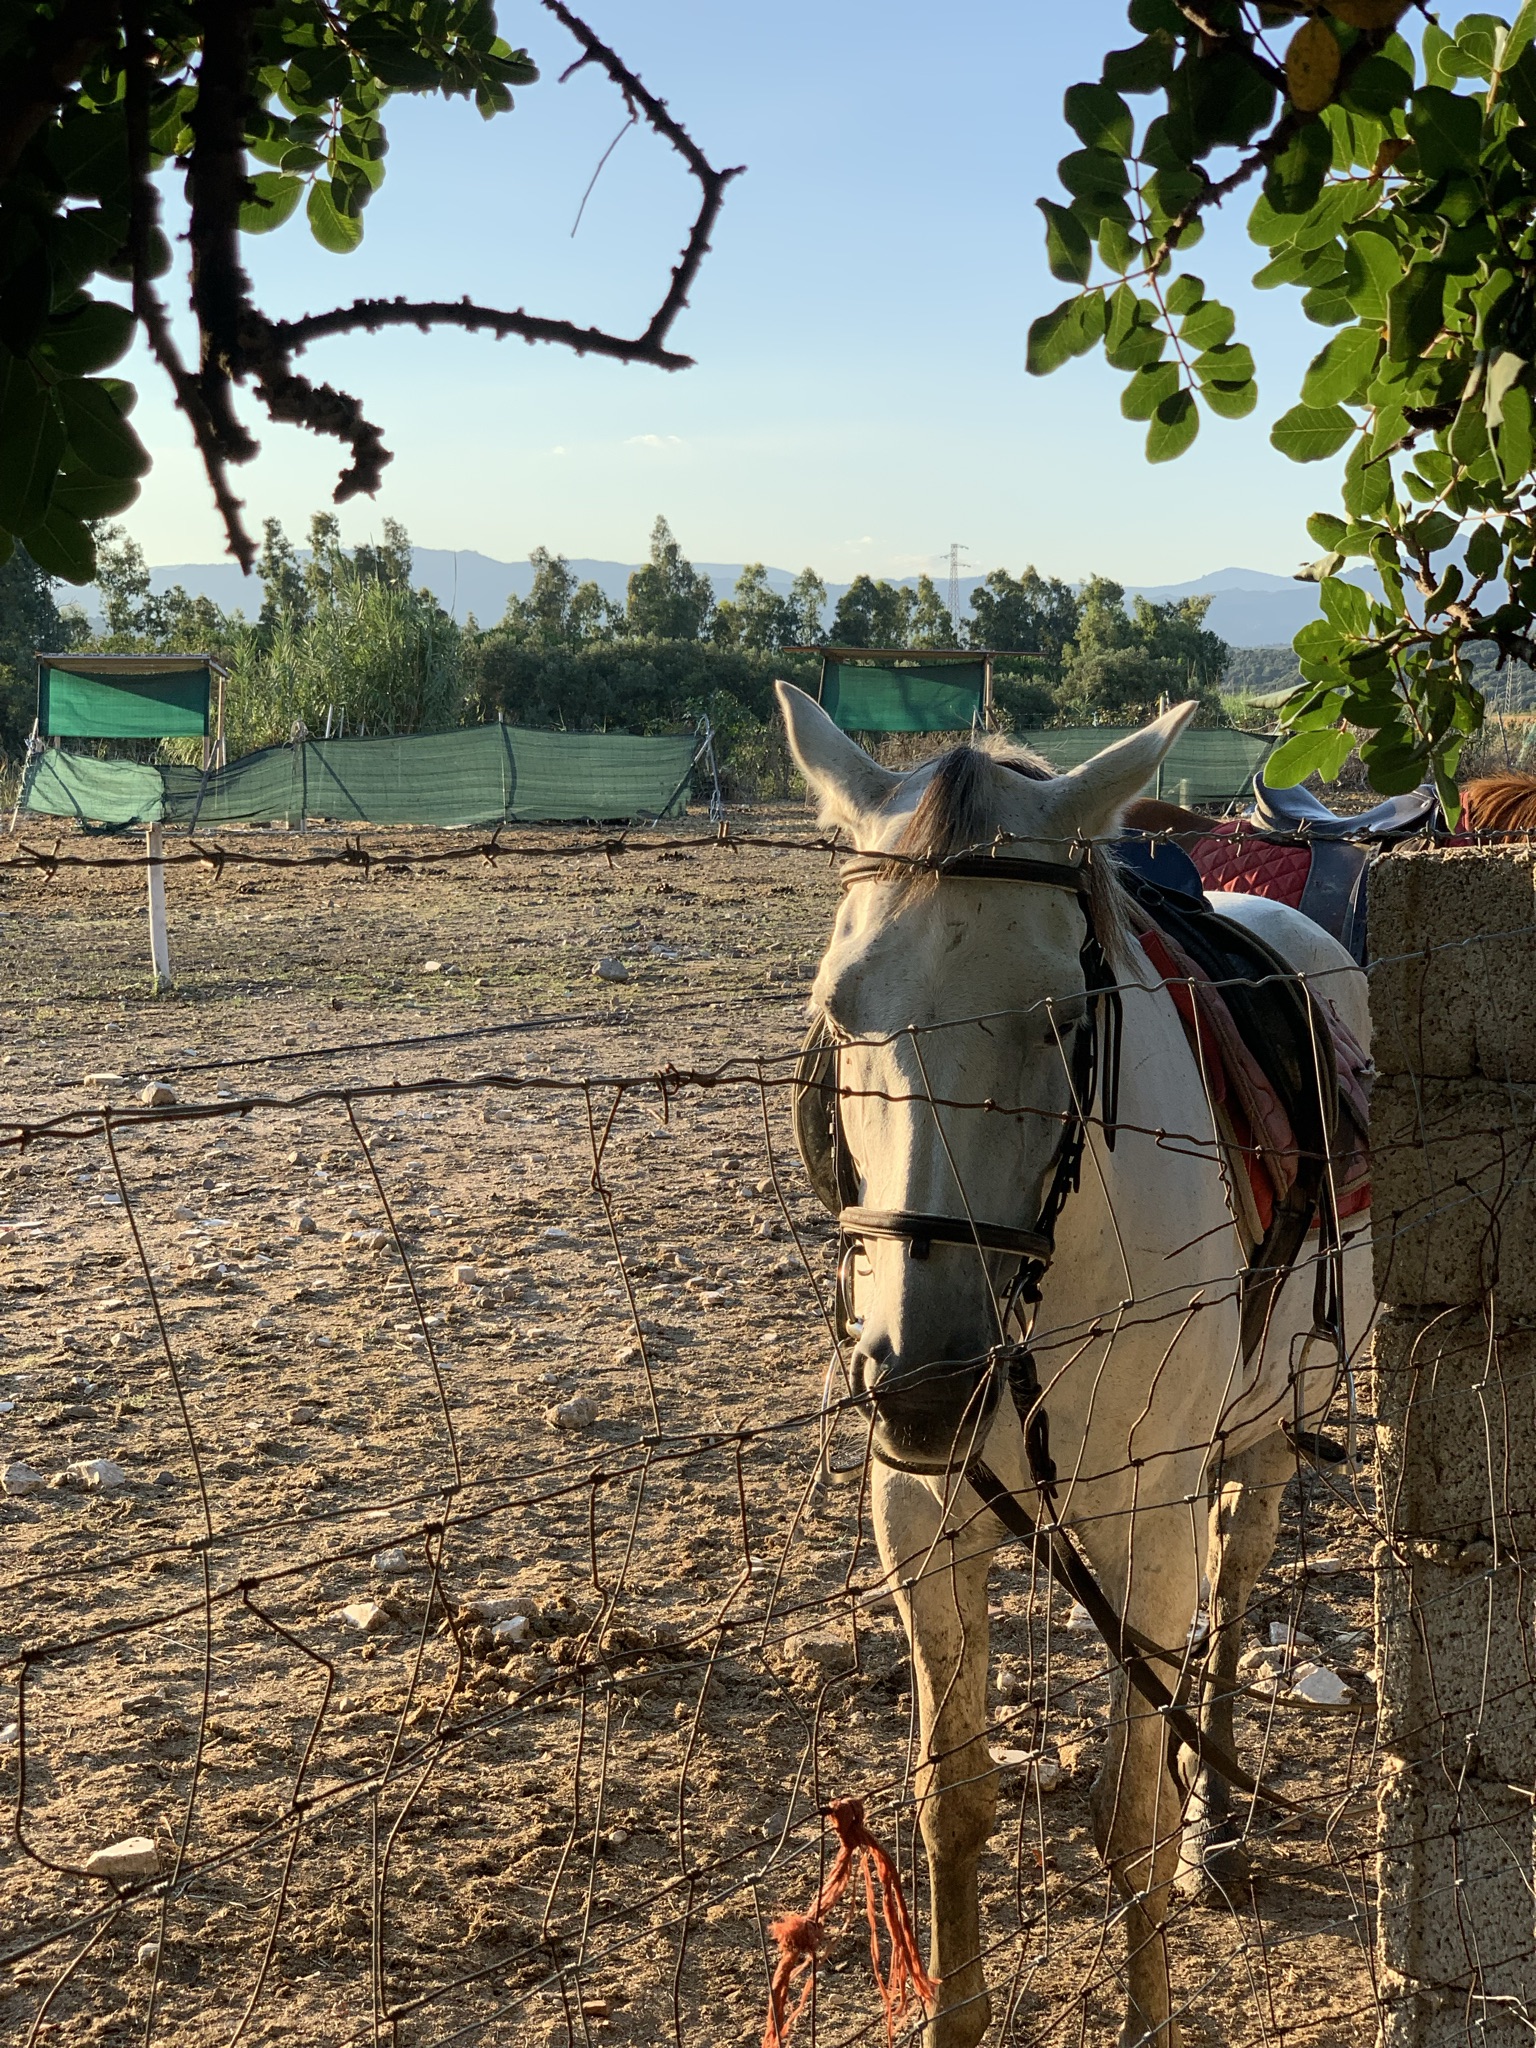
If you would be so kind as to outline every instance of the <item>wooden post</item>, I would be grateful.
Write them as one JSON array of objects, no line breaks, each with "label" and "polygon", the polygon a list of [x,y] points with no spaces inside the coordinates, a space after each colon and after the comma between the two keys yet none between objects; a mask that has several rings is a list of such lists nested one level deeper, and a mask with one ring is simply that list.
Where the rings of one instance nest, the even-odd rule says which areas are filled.
[{"label": "wooden post", "polygon": [[147,879],[152,975],[156,992],[169,987],[171,979],[167,932],[162,827],[158,823],[149,827],[146,834],[146,848],[149,861]]}]

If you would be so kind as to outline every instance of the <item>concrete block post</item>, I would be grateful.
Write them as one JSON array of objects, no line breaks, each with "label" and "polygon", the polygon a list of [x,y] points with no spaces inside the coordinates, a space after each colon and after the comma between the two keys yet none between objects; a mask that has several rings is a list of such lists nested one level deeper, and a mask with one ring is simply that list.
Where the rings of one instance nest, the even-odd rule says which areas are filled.
[{"label": "concrete block post", "polygon": [[1533,1826],[1536,1822],[1536,960],[1536,855],[1525,849],[1417,850],[1380,859],[1371,876],[1372,1015],[1378,1076],[1373,1103],[1373,1224],[1377,1291],[1383,1306],[1373,1340],[1382,1541],[1376,1556],[1376,1619],[1381,1691],[1377,1958],[1382,2048],[1528,2048],[1536,2028],[1536,1894],[1533,1890]]}]

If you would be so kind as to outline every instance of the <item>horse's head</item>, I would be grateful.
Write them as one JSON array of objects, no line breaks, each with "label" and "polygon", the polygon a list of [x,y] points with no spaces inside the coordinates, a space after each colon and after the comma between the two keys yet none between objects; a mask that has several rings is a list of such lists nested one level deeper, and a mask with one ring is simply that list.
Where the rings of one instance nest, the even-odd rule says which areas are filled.
[{"label": "horse's head", "polygon": [[[842,1139],[862,1210],[980,1225],[1027,1233],[1036,1225],[1073,1098],[1070,1060],[1085,1020],[1085,903],[1069,885],[937,875],[932,864],[974,848],[1064,867],[1113,831],[1123,806],[1144,788],[1194,710],[1186,703],[1061,777],[1021,748],[961,746],[905,775],[881,768],[798,689],[778,684],[791,749],[827,823],[841,826],[860,850],[914,857],[920,865],[879,867],[847,887],[811,998],[837,1040]],[[862,1323],[852,1361],[856,1387],[874,1406],[876,1451],[889,1462],[920,1470],[940,1471],[978,1449],[999,1390],[993,1355],[1006,1336],[1001,1317],[1021,1254],[910,1234],[865,1236],[857,1265],[855,1311]],[[1086,876],[1088,913],[1112,965],[1121,941],[1122,898],[1102,859]]]}]

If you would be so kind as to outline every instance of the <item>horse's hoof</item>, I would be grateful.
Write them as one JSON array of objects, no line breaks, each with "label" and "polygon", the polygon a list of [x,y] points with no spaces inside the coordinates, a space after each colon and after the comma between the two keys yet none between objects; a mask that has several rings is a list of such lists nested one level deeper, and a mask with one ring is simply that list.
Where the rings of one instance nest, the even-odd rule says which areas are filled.
[{"label": "horse's hoof", "polygon": [[1201,1845],[1196,1855],[1181,1863],[1175,1882],[1178,1894],[1190,1902],[1218,1905],[1232,1902],[1247,1895],[1253,1884],[1253,1865],[1241,1841],[1234,1840],[1212,1840]]}]

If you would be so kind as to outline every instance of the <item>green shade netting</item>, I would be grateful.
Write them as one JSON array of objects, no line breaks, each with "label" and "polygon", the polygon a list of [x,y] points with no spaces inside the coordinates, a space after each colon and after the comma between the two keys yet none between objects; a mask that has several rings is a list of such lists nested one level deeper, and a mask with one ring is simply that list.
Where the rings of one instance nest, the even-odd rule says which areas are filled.
[{"label": "green shade netting", "polygon": [[140,739],[207,736],[210,730],[210,671],[206,668],[156,674],[126,673],[88,675],[44,664],[39,678],[38,729],[40,736]]},{"label": "green shade netting", "polygon": [[608,821],[664,815],[682,803],[700,742],[693,734],[646,737],[548,732],[493,725],[430,735],[314,741],[263,750],[204,777],[198,768],[99,761],[48,748],[33,757],[24,783],[22,807],[29,814],[75,818],[107,825],[217,825],[280,821],[297,827],[310,819],[461,828],[519,822]]},{"label": "green shade netting", "polygon": [[[1253,777],[1275,743],[1274,737],[1231,729],[1186,729],[1175,743],[1157,775],[1148,782],[1145,793],[1192,808],[1228,803],[1249,794]],[[1127,735],[1130,729],[1101,726],[1024,731],[1016,737],[1039,753],[1058,771],[1070,770]]]},{"label": "green shade netting", "polygon": [[890,666],[827,661],[824,666],[820,703],[843,731],[967,731],[983,713],[985,668],[981,661]]}]

